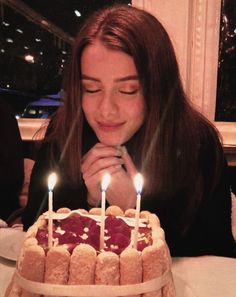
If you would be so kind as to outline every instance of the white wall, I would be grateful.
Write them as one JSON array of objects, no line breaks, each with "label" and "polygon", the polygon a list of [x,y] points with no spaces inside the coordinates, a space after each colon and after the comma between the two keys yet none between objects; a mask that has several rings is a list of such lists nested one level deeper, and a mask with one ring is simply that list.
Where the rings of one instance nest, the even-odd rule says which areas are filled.
[{"label": "white wall", "polygon": [[133,5],[144,9],[150,12],[160,20],[167,30],[173,42],[177,55],[186,92],[194,103],[200,110],[204,114],[213,121],[215,112],[217,73],[219,33],[220,11],[221,0],[132,0]]}]

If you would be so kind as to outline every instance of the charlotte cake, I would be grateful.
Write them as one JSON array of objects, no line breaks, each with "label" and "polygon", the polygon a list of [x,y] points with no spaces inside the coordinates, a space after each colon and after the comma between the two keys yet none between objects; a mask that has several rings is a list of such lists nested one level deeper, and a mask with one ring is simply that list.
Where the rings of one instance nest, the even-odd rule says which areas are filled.
[{"label": "charlotte cake", "polygon": [[175,296],[175,292],[171,272],[171,259],[168,248],[165,242],[164,232],[156,215],[146,211],[140,212],[140,222],[137,249],[133,248],[133,235],[135,210],[131,209],[124,213],[117,205],[106,208],[105,233],[105,241],[104,250],[99,251],[100,225],[100,217],[101,209],[93,208],[88,212],[82,209],[74,211],[66,208],[61,209],[54,215],[53,226],[53,247],[48,249],[47,215],[44,214],[28,229],[18,262],[16,273],[6,292],[6,297],[66,296],[103,296],[170,297]]}]

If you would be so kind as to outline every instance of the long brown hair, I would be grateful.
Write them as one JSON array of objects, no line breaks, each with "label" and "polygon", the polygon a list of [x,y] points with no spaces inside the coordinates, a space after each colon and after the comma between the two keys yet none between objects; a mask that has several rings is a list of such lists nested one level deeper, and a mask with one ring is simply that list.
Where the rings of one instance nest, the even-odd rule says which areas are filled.
[{"label": "long brown hair", "polygon": [[147,107],[147,117],[136,138],[135,152],[130,152],[135,163],[139,163],[140,170],[144,173],[146,184],[146,194],[154,193],[161,199],[172,200],[177,193],[181,193],[182,205],[186,206],[184,211],[190,216],[199,204],[203,194],[204,181],[201,171],[202,152],[206,143],[210,141],[213,148],[212,159],[215,164],[208,187],[213,190],[222,162],[222,148],[217,133],[212,125],[192,107],[185,94],[183,89],[176,58],[172,44],[166,31],[158,20],[150,14],[134,7],[119,5],[98,11],[89,18],[81,29],[74,43],[72,55],[65,82],[66,97],[65,102],[51,122],[52,127],[50,137],[59,147],[62,154],[61,159],[67,174],[73,182],[79,182],[81,177],[80,169],[83,125],[85,121],[81,105],[82,98],[80,60],[83,49],[98,39],[109,48],[125,52],[133,57],[138,73]]}]

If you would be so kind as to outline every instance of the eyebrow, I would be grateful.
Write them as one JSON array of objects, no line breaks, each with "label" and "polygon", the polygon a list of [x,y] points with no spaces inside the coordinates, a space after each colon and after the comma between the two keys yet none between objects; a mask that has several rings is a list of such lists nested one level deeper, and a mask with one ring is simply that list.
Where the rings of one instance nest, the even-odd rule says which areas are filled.
[{"label": "eyebrow", "polygon": [[[127,76],[115,79],[114,81],[117,82],[121,82],[129,80],[137,80],[139,79],[137,75],[129,75]],[[100,82],[100,80],[94,77],[93,77],[86,75],[82,75],[82,81],[83,79],[86,80],[92,80],[90,81]]]}]

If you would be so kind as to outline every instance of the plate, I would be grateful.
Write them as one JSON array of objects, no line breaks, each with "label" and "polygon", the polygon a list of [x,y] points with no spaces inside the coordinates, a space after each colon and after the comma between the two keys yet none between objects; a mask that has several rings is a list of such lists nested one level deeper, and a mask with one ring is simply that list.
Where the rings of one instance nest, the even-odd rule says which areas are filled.
[{"label": "plate", "polygon": [[20,253],[21,247],[26,233],[20,230],[11,228],[1,228],[0,231],[0,256],[7,259],[14,261],[16,261],[17,260]]}]

